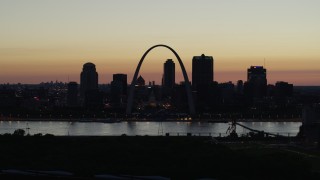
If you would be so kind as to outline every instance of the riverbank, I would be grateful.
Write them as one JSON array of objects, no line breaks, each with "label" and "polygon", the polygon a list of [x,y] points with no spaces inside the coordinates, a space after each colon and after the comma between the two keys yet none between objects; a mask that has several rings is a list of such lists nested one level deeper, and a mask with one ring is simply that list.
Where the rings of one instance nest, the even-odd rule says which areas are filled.
[{"label": "riverbank", "polygon": [[[98,137],[54,137],[50,136],[42,137],[27,136],[23,137],[15,136],[0,136],[1,147],[0,150],[0,178],[9,176],[6,170],[11,170],[40,172],[68,172],[71,177],[75,177],[89,179],[93,179],[99,175],[105,174],[115,176],[141,176],[166,177],[172,179],[189,179],[204,178],[227,179],[320,179],[320,163],[319,154],[315,153],[310,156],[309,152],[299,153],[288,151],[288,148],[279,148],[281,144],[287,144],[294,142],[295,138],[280,138],[246,139],[244,138],[236,140],[226,138],[214,139],[210,137],[196,137],[136,136]],[[268,145],[280,144],[276,147]],[[27,177],[22,175],[23,178]]]},{"label": "riverbank", "polygon": [[[231,124],[232,123],[218,122],[213,123],[196,121],[190,122],[176,121],[153,121],[149,122],[139,121],[122,121],[115,123],[107,123],[88,121],[63,122],[61,121],[0,121],[0,134],[12,133],[17,129],[24,129],[27,133],[34,134],[40,133],[45,134],[49,133],[58,136],[118,136],[124,134],[132,136],[139,135],[163,135],[167,133],[171,135],[181,136],[189,134],[193,134],[199,136],[206,136],[210,135],[215,137],[228,135],[227,131]],[[252,129],[287,136],[296,136],[302,123],[300,122],[241,122],[241,124]],[[249,131],[237,125],[237,132],[239,136],[248,135]]]}]

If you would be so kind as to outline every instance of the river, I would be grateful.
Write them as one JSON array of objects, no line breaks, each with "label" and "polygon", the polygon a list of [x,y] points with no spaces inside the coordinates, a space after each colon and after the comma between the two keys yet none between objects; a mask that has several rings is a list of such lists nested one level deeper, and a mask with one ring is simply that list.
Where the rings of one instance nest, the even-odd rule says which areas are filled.
[{"label": "river", "polygon": [[[229,123],[219,123],[197,122],[124,122],[112,123],[90,122],[70,122],[48,121],[0,121],[0,134],[8,133],[12,133],[17,129],[24,129],[28,134],[28,131],[31,135],[39,133],[45,134],[47,133],[59,136],[109,136],[126,134],[127,135],[165,135],[165,133],[169,133],[171,135],[185,135],[190,132],[194,135],[199,135],[203,136],[207,135],[216,136],[227,136],[226,132],[229,126]],[[241,122],[241,124],[254,129],[287,136],[295,136],[299,131],[299,127],[301,126],[301,122]],[[241,135],[249,132],[249,131],[237,125],[237,133]]]}]

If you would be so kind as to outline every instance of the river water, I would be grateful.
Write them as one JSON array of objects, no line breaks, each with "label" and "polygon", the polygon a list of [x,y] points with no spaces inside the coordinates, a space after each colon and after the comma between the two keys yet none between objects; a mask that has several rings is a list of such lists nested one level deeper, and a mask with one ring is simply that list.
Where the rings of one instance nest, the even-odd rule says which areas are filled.
[{"label": "river water", "polygon": [[[90,122],[70,122],[48,121],[0,121],[0,134],[8,133],[12,133],[17,129],[23,129],[31,134],[31,135],[39,133],[45,134],[47,133],[59,136],[64,136],[68,135],[73,136],[105,136],[120,135],[124,134],[129,135],[163,135],[168,132],[171,135],[185,135],[190,132],[194,135],[199,135],[203,136],[207,135],[216,136],[227,136],[226,132],[229,126],[229,123],[219,123],[197,122],[124,122],[112,123]],[[301,122],[241,122],[241,124],[254,129],[287,136],[295,136],[299,131],[299,127],[301,126]],[[237,125],[237,133],[241,135],[249,132],[249,131]]]}]

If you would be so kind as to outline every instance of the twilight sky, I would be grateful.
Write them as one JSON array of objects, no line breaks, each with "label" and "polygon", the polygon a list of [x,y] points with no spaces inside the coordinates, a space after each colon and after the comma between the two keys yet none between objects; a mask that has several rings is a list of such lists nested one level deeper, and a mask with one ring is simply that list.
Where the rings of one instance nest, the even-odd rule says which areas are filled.
[{"label": "twilight sky", "polygon": [[[246,80],[246,69],[251,65],[264,65],[264,58],[267,71],[268,83],[274,83],[281,80],[290,82],[296,85],[320,85],[320,0],[183,0],[164,0],[158,1],[144,0],[57,0],[0,0],[0,83],[38,83],[42,81],[69,81],[79,81],[80,74],[83,63],[90,62],[96,64],[99,75],[99,83],[109,83],[114,73],[127,73],[129,84],[137,64],[144,52],[150,47],[157,44],[166,44],[175,49],[182,59],[191,79],[191,63],[192,57],[203,53],[214,57],[214,72],[215,80],[219,82]],[[172,58],[176,63],[176,83],[182,80],[180,68],[172,53],[164,48],[159,48],[152,51],[147,57],[140,73],[146,80],[160,83],[165,59]]]}]

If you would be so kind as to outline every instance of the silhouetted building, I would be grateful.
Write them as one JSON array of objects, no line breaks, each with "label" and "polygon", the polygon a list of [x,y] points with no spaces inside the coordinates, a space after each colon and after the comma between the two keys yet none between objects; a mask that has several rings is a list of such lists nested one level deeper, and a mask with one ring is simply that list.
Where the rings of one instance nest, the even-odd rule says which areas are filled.
[{"label": "silhouetted building", "polygon": [[87,91],[86,92],[85,97],[84,106],[89,109],[100,109],[104,107],[104,100],[103,93],[101,91],[97,90],[89,90]]},{"label": "silhouetted building", "polygon": [[168,59],[164,64],[164,68],[163,81],[163,87],[168,88],[173,88],[175,84],[175,64],[172,59]]},{"label": "silhouetted building", "polygon": [[29,88],[24,89],[23,93],[23,97],[32,98],[37,97],[39,99],[47,99],[48,95],[48,89],[42,87],[38,87],[33,89],[27,89]]},{"label": "silhouetted building", "polygon": [[74,107],[78,106],[78,84],[75,82],[69,82],[68,84],[67,99],[67,105],[70,107]]},{"label": "silhouetted building", "polygon": [[194,56],[192,60],[192,87],[195,92],[195,98],[196,106],[198,110],[197,111],[201,110],[208,106],[211,102],[210,98],[207,97],[211,96],[211,93],[210,88],[213,82],[213,57],[211,56],[206,56],[203,54],[200,56]]},{"label": "silhouetted building", "polygon": [[259,81],[265,84],[267,83],[266,74],[266,69],[261,66],[251,66],[247,71],[247,81],[250,82],[254,82]]},{"label": "silhouetted building", "polygon": [[17,104],[17,100],[15,91],[10,89],[0,89],[0,106],[1,108],[6,107],[15,107]]},{"label": "silhouetted building", "polygon": [[301,127],[300,125],[300,130],[298,136],[303,137],[304,137],[307,142],[311,143],[318,142],[319,144],[320,140],[320,108],[319,104],[315,104],[313,105],[306,105],[303,110],[302,125]]},{"label": "silhouetted building", "polygon": [[280,81],[275,84],[276,92],[276,96],[279,97],[291,97],[293,94],[293,84],[290,84],[287,82]]},{"label": "silhouetted building", "polygon": [[197,87],[205,86],[209,86],[209,84],[213,82],[214,78],[213,70],[214,66],[213,61],[213,57],[211,56],[206,56],[203,54],[200,56],[194,56],[192,60],[192,84],[193,88],[197,90],[199,88]]},{"label": "silhouetted building", "polygon": [[150,87],[155,86],[155,81],[149,81],[148,86]]},{"label": "silhouetted building", "polygon": [[234,99],[234,95],[235,89],[234,85],[230,80],[229,82],[223,83],[221,83],[218,85],[220,90],[220,97],[222,101],[223,104],[230,104],[232,103]]},{"label": "silhouetted building", "polygon": [[252,100],[257,99],[264,98],[262,97],[266,96],[267,90],[267,86],[266,69],[261,66],[251,66],[247,71],[247,81],[244,86],[244,90],[247,97]]},{"label": "silhouetted building", "polygon": [[114,74],[113,76],[113,80],[111,83],[111,98],[113,105],[118,105],[122,104],[126,100],[127,90],[127,75],[125,74]]},{"label": "silhouetted building", "polygon": [[243,92],[243,81],[242,80],[238,80],[237,83],[237,92],[238,94],[242,94]]},{"label": "silhouetted building", "polygon": [[113,81],[116,81],[121,82],[122,90],[121,94],[126,95],[127,95],[127,75],[125,74],[113,74]]},{"label": "silhouetted building", "polygon": [[267,86],[267,96],[270,97],[274,97],[276,93],[276,89],[275,85],[269,84]]},{"label": "silhouetted building", "polygon": [[147,105],[150,107],[156,107],[157,106],[157,102],[155,94],[153,90],[152,89],[150,95],[149,93],[148,101]]},{"label": "silhouetted building", "polygon": [[280,81],[275,84],[275,89],[274,96],[277,104],[281,106],[286,106],[287,104],[291,104],[290,101],[290,100],[293,95],[293,84],[289,84],[288,82],[284,82]]},{"label": "silhouetted building", "polygon": [[50,97],[47,95],[49,94],[48,89],[47,89],[43,87],[37,87],[33,88],[27,88],[22,92],[23,100],[22,105],[21,105],[23,108],[35,110],[36,108],[37,110],[42,106],[48,106],[49,100],[52,104],[54,106],[60,106],[64,103],[62,103],[62,98],[60,98],[62,93],[52,92],[51,93]]},{"label": "silhouetted building", "polygon": [[180,84],[175,86],[173,92],[172,100],[172,104],[180,111],[187,111],[188,109],[187,92],[186,94],[185,82],[181,82]]},{"label": "silhouetted building", "polygon": [[87,91],[96,90],[98,90],[98,73],[96,72],[96,68],[94,64],[89,62],[83,65],[83,69],[81,73],[80,82],[80,95],[83,99]]},{"label": "silhouetted building", "polygon": [[141,75],[137,78],[136,85],[141,86],[145,86],[145,80],[144,79]]}]

